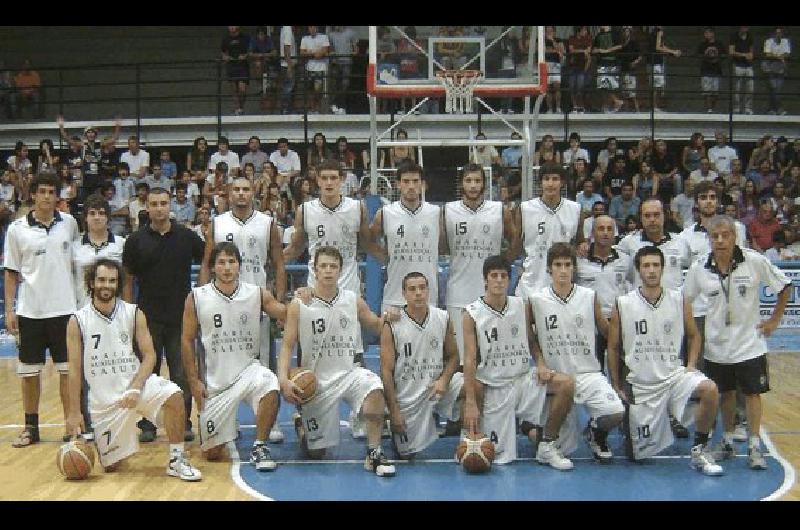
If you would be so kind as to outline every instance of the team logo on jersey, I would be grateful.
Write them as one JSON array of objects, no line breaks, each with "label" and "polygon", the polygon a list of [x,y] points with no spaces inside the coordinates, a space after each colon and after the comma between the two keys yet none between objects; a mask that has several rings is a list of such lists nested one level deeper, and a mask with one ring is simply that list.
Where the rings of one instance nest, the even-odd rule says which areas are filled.
[{"label": "team logo on jersey", "polygon": [[490,232],[491,228],[489,224],[484,224],[482,229],[484,234],[488,234]]},{"label": "team logo on jersey", "polygon": [[430,233],[430,230],[428,226],[426,225],[422,227],[422,233],[423,237],[428,237]]},{"label": "team logo on jersey", "polygon": [[255,247],[257,240],[255,236],[251,235],[248,239],[248,246],[251,248]]},{"label": "team logo on jersey", "polygon": [[343,224],[341,227],[341,231],[343,235],[348,235],[350,231],[350,227],[346,224]]},{"label": "team logo on jersey", "polygon": [[346,329],[349,323],[349,320],[344,316],[343,315],[340,319],[340,325],[342,329]]},{"label": "team logo on jersey", "polygon": [[615,401],[615,395],[611,393],[607,393],[606,395],[606,399],[611,402],[611,401]]},{"label": "team logo on jersey", "polygon": [[670,256],[670,266],[674,268],[675,267],[677,267],[677,257],[675,256]]},{"label": "team logo on jersey", "polygon": [[561,234],[564,238],[565,237],[567,236],[567,232],[565,227],[563,225],[561,228]]},{"label": "team logo on jersey", "polygon": [[623,279],[624,277],[622,272],[617,272],[616,275],[616,282],[619,286],[620,285],[623,283]]},{"label": "team logo on jersey", "polygon": [[120,343],[124,345],[127,345],[129,341],[129,337],[127,333],[123,332],[121,332],[119,336]]},{"label": "team logo on jersey", "polygon": [[248,315],[246,312],[242,312],[239,318],[242,325],[246,325],[248,321]]},{"label": "team logo on jersey", "polygon": [[576,327],[581,328],[583,327],[584,321],[584,320],[581,315],[577,315],[575,319],[575,323]]},{"label": "team logo on jersey", "polygon": [[437,338],[436,337],[432,337],[430,341],[430,345],[433,350],[437,350],[439,346],[439,342]]},{"label": "team logo on jersey", "polygon": [[519,332],[519,328],[518,325],[514,324],[511,328],[511,333],[512,337],[516,337],[517,336]]},{"label": "team logo on jersey", "polygon": [[738,292],[740,296],[741,297],[745,297],[747,290],[747,286],[745,285],[739,285],[738,288]]},{"label": "team logo on jersey", "polygon": [[229,242],[233,242],[233,235],[232,233],[228,233],[226,236],[226,241]]},{"label": "team logo on jersey", "polygon": [[664,330],[665,334],[670,334],[673,328],[673,325],[671,321],[668,321],[664,323]]},{"label": "team logo on jersey", "polygon": [[66,252],[69,250],[70,246],[70,242],[66,241],[65,240],[62,244],[62,251]]}]

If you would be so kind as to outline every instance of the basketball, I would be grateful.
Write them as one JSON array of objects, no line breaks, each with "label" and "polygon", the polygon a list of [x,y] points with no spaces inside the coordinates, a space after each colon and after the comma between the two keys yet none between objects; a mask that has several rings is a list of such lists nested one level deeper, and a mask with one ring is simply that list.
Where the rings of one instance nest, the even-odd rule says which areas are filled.
[{"label": "basketball", "polygon": [[485,434],[477,433],[470,433],[466,439],[462,439],[457,448],[456,453],[456,461],[462,464],[463,468],[469,473],[484,473],[489,471],[495,456],[495,448],[494,444]]},{"label": "basketball", "polygon": [[94,453],[91,447],[82,440],[74,440],[66,443],[59,448],[57,455],[57,465],[61,474],[69,480],[81,480],[88,477],[94,464]]},{"label": "basketball", "polygon": [[317,380],[315,374],[306,368],[292,368],[289,372],[289,379],[302,390],[304,397],[301,403],[306,403],[312,399],[316,392]]}]

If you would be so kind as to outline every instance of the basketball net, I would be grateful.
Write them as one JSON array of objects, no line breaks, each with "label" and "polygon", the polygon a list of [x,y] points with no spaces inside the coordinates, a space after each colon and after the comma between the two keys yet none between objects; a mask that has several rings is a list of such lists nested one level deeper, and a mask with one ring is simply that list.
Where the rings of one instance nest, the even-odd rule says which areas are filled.
[{"label": "basketball net", "polygon": [[478,70],[443,70],[436,72],[437,79],[441,82],[445,89],[446,93],[445,112],[450,113],[471,113],[473,108],[473,94],[476,86],[483,76],[482,72]]}]

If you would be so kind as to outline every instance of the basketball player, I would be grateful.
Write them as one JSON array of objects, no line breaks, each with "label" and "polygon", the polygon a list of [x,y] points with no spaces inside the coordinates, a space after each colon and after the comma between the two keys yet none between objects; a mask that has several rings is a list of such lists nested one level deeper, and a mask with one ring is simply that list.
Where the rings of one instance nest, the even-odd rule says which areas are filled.
[{"label": "basketball player", "polygon": [[[532,359],[532,335],[527,330],[531,327],[530,313],[521,297],[507,296],[511,266],[500,256],[489,256],[483,264],[485,295],[467,306],[463,316],[464,322],[465,362],[464,367],[465,395],[464,426],[471,432],[479,432],[479,418],[483,418],[483,430],[496,445],[496,464],[512,463],[517,457],[516,436],[516,419],[520,420],[522,433],[536,444],[536,426],[540,425],[548,393],[553,395],[542,441],[538,444],[537,461],[560,470],[572,470],[573,463],[561,454],[558,443],[558,434],[564,420],[571,409],[575,387],[574,377],[548,369],[541,358]],[[478,402],[482,395],[483,404],[479,409]],[[532,360],[537,363],[537,368],[531,367]]]},{"label": "basketball player", "polygon": [[[91,266],[86,275],[86,287],[92,301],[70,317],[67,329],[67,344],[69,355],[70,411],[67,420],[67,432],[78,436],[85,426],[80,410],[80,399],[83,381],[86,381],[95,440],[101,464],[107,472],[114,471],[122,460],[136,453],[139,447],[137,421],[143,415],[155,424],[164,417],[169,443],[169,462],[165,472],[186,481],[200,481],[202,474],[191,465],[184,450],[185,409],[183,395],[178,385],[154,374],[155,352],[144,313],[135,305],[124,302],[121,298],[123,283],[122,264],[109,258],[101,258]],[[134,341],[140,358],[134,350]]]},{"label": "basketball player", "polygon": [[[613,218],[605,215],[595,217],[592,229],[593,241],[589,246],[587,257],[577,257],[577,268],[576,285],[592,289],[596,294],[603,318],[609,321],[616,298],[630,291],[633,281],[631,259],[628,255],[619,252],[614,248],[616,224]],[[604,369],[604,364],[606,345],[606,336],[598,334],[596,351],[601,369]]]},{"label": "basketball player", "polygon": [[464,352],[463,333],[463,311],[466,306],[479,298],[483,293],[482,265],[487,256],[500,255],[504,237],[510,249],[515,246],[514,225],[511,210],[503,206],[502,202],[484,200],[484,193],[486,182],[483,167],[477,164],[468,164],[461,172],[462,199],[446,203],[443,210],[442,221],[444,240],[441,254],[450,254],[450,265],[445,302],[450,320],[455,331],[459,355],[459,364],[463,365]]},{"label": "basketball player", "polygon": [[[272,471],[277,466],[265,444],[270,430],[276,419],[279,406],[279,386],[275,374],[257,361],[259,346],[263,339],[259,322],[262,311],[277,319],[285,319],[285,306],[277,301],[266,288],[241,280],[241,265],[244,260],[234,242],[223,242],[215,244],[209,258],[213,267],[214,277],[210,283],[194,288],[186,298],[183,318],[182,349],[183,364],[199,410],[201,448],[208,460],[220,460],[226,443],[237,438],[236,420],[239,404],[245,400],[256,414],[256,438],[249,458],[258,471]],[[198,374],[194,343],[199,329],[204,349],[206,368],[203,381]],[[234,190],[241,179],[234,180]]]},{"label": "basketball player", "polygon": [[[533,338],[534,356],[542,360],[543,365],[575,378],[574,404],[584,405],[590,417],[585,433],[590,448],[595,459],[607,464],[614,457],[607,443],[608,432],[623,421],[624,406],[603,374],[596,353],[596,335],[608,337],[608,322],[603,316],[598,296],[591,289],[573,284],[577,260],[574,249],[566,243],[556,243],[548,249],[547,266],[552,279],[552,285],[537,292],[530,298],[530,306],[536,331]],[[560,438],[562,451],[569,455],[576,447],[577,424],[572,412],[563,426]]]},{"label": "basketball player", "polygon": [[[678,291],[661,286],[665,259],[662,250],[658,246],[647,245],[637,251],[634,260],[642,285],[625,295],[618,297],[612,314],[608,340],[608,356],[609,372],[613,387],[623,400],[629,403],[627,445],[629,456],[635,460],[651,457],[673,443],[669,415],[678,418],[684,426],[696,421],[695,439],[690,452],[690,466],[707,475],[721,475],[723,471],[707,448],[709,433],[717,413],[718,392],[715,384],[696,369],[700,340],[692,314],[691,302]],[[629,371],[627,376],[628,390],[623,389],[619,374],[620,348],[624,351],[624,362]],[[683,367],[680,354],[685,333],[689,347],[687,364]]]},{"label": "basketball player", "polygon": [[381,334],[381,373],[386,401],[390,412],[391,426],[395,447],[401,458],[411,458],[432,444],[439,437],[433,412],[454,421],[460,417],[459,409],[463,401],[463,373],[458,373],[458,356],[451,324],[446,311],[437,308],[429,302],[428,280],[422,272],[410,272],[403,278],[402,285],[406,306],[401,310],[399,320],[383,327]]},{"label": "basketball player", "polygon": [[429,304],[438,305],[438,259],[441,228],[440,223],[440,207],[422,200],[423,169],[411,160],[406,160],[398,166],[397,172],[400,200],[379,209],[371,225],[370,232],[373,239],[385,238],[385,251],[388,256],[387,269],[387,279],[383,293],[383,310],[390,307],[401,308],[405,305],[401,284],[405,276],[411,272],[422,272],[428,281]]},{"label": "basketball player", "polygon": [[[286,276],[283,255],[283,246],[279,228],[275,225],[273,217],[254,210],[253,203],[254,194],[253,183],[244,176],[236,176],[231,182],[229,194],[231,210],[212,218],[210,236],[206,238],[205,254],[200,271],[199,284],[203,285],[209,281],[209,268],[215,266],[209,261],[216,244],[227,241],[235,244],[241,254],[242,264],[240,271],[241,281],[267,289],[267,269],[270,265],[275,276],[275,294],[278,301],[285,300]],[[262,314],[260,338],[259,357],[263,365],[275,369],[275,361],[270,358],[271,339],[269,318]],[[269,441],[277,443],[282,442],[285,436],[276,422],[270,433]]]},{"label": "basketball player", "polygon": [[[546,271],[547,251],[554,242],[565,242],[579,244],[583,242],[583,236],[581,228],[581,208],[579,203],[561,197],[561,189],[564,182],[564,172],[560,165],[548,161],[540,168],[542,196],[521,203],[514,216],[515,229],[521,238],[510,256],[517,256],[520,252],[519,245],[524,245],[525,255],[522,274],[516,289],[516,295],[527,299],[535,292],[549,284],[549,278]],[[581,253],[585,254],[584,247]]]},{"label": "basketball player", "polygon": [[[719,458],[726,459],[736,455],[732,444],[735,421],[735,392],[738,385],[744,395],[749,434],[748,459],[750,469],[766,469],[767,463],[761,451],[759,435],[762,411],[761,394],[769,391],[769,377],[766,354],[767,345],[765,340],[779,325],[792,290],[790,279],[765,257],[753,250],[740,248],[736,243],[736,229],[733,220],[727,216],[715,216],[707,225],[713,251],[705,259],[697,262],[688,271],[684,293],[690,301],[704,294],[708,301],[705,342],[706,372],[716,383],[722,395],[721,404],[724,429],[723,440],[717,454]],[[770,318],[761,320],[759,286],[761,281],[778,294],[776,305]]]},{"label": "basketball player", "polygon": [[279,361],[278,376],[283,397],[292,404],[299,405],[302,395],[300,388],[287,378],[291,355],[298,339],[302,348],[301,366],[312,371],[317,379],[317,390],[315,396],[300,408],[301,416],[295,420],[301,446],[311,459],[321,459],[326,449],[339,443],[339,403],[343,400],[366,421],[368,451],[364,468],[380,476],[394,476],[395,470],[383,453],[381,446],[381,435],[385,406],[382,382],[376,374],[355,364],[355,356],[360,345],[361,324],[378,334],[388,315],[378,317],[372,313],[364,300],[355,292],[340,287],[339,278],[342,273],[343,258],[339,250],[331,246],[318,246],[313,257],[314,271],[317,281],[312,302],[307,306],[293,300],[288,307],[286,324]]}]

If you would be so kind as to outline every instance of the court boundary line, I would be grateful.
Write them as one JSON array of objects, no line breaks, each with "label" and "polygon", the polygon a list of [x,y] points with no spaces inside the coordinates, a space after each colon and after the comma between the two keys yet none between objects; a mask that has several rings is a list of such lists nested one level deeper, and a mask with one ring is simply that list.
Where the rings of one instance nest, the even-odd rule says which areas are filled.
[{"label": "court boundary line", "polygon": [[784,471],[784,480],[781,486],[773,493],[761,499],[763,501],[771,501],[778,500],[789,492],[795,484],[795,471],[792,465],[778,452],[777,448],[773,443],[765,427],[761,425],[759,434],[770,454],[774,458],[780,463]]},{"label": "court boundary line", "polygon": [[231,477],[235,485],[247,494],[261,501],[275,501],[275,499],[267,496],[259,492],[247,484],[241,475],[240,469],[241,465],[241,461],[238,450],[234,441],[230,441],[227,445],[232,460],[231,473]]}]

